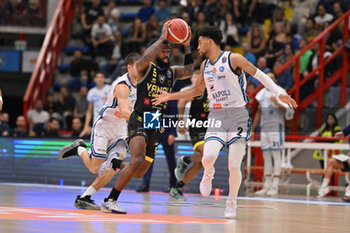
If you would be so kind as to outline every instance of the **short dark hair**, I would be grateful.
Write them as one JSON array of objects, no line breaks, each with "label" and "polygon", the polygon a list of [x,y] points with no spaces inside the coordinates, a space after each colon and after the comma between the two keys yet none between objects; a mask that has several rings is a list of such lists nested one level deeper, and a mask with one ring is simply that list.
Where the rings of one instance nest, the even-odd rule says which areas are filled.
[{"label": "short dark hair", "polygon": [[211,39],[216,43],[214,44],[220,45],[221,42],[223,38],[221,30],[219,28],[211,26],[203,28],[199,31],[198,36],[199,38],[200,36],[205,37]]},{"label": "short dark hair", "polygon": [[53,121],[57,121],[59,124],[59,120],[57,118],[51,117],[50,117],[48,121],[48,122],[52,123]]},{"label": "short dark hair", "polygon": [[133,52],[129,54],[128,54],[125,59],[126,65],[133,65],[137,60],[141,58],[141,57],[138,53],[134,52]]}]

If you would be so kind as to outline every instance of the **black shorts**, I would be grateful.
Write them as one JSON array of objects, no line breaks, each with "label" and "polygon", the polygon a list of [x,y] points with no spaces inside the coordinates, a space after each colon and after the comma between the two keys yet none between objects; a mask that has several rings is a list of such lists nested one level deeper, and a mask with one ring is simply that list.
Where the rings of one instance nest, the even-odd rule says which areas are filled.
[{"label": "black shorts", "polygon": [[192,142],[194,152],[195,151],[196,151],[198,146],[202,144],[204,144],[204,140],[207,128],[190,128],[189,131]]},{"label": "black shorts", "polygon": [[146,160],[150,162],[153,162],[153,160],[156,154],[157,150],[160,132],[160,130],[156,129],[144,129],[143,126],[143,119],[139,114],[134,111],[131,115],[129,120],[128,127],[128,142],[132,138],[136,136],[144,136],[146,140]]}]

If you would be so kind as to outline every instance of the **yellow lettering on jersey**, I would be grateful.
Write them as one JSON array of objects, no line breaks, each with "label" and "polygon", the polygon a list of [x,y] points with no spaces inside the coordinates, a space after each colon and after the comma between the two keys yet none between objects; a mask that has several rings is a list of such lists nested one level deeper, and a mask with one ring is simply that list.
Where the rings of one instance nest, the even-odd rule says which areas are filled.
[{"label": "yellow lettering on jersey", "polygon": [[153,77],[157,77],[157,72],[155,67],[153,70]]},{"label": "yellow lettering on jersey", "polygon": [[172,88],[166,87],[160,87],[151,83],[147,83],[147,89],[149,93],[148,96],[152,96],[154,94],[158,94],[159,92],[159,90],[165,91],[169,93],[170,93]]}]

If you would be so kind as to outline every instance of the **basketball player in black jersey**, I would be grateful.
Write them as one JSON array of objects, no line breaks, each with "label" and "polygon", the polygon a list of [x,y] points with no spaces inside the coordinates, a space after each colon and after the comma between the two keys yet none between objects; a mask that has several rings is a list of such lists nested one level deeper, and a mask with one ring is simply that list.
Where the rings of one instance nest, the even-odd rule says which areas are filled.
[{"label": "basketball player in black jersey", "polygon": [[[167,40],[167,35],[170,22],[168,21],[163,25],[161,37],[146,50],[142,58],[137,61],[136,65],[139,75],[137,89],[137,99],[135,104],[134,111],[131,115],[128,123],[129,143],[131,158],[130,162],[126,163],[116,159],[112,160],[111,165],[113,169],[120,168],[121,163],[125,163],[113,188],[108,198],[116,202],[122,190],[132,177],[140,178],[145,174],[153,160],[156,153],[160,131],[159,129],[145,129],[143,126],[143,118],[144,112],[156,112],[161,115],[166,107],[166,102],[153,107],[152,103],[153,95],[158,94],[160,89],[169,93],[172,91],[174,82],[179,79],[186,79],[192,75],[194,66],[190,46],[191,34],[183,44],[185,49],[185,62],[184,66],[170,66],[169,60],[170,52],[170,48]],[[118,213],[127,213],[121,209]]]},{"label": "basketball player in black jersey", "polygon": [[[188,128],[190,135],[192,141],[194,154],[190,156],[181,156],[178,160],[177,166],[175,170],[175,175],[178,180],[176,186],[171,188],[169,195],[178,200],[186,200],[182,192],[184,185],[191,181],[200,171],[203,167],[201,161],[203,156],[204,140],[207,128],[202,125],[202,127],[197,127],[194,123],[193,127],[192,125]],[[208,120],[209,108],[207,93],[206,88],[202,95],[193,98],[183,99],[179,99],[178,105],[179,121],[184,120],[183,117],[185,107],[187,103],[191,102],[189,113],[189,121],[199,122],[198,121],[204,122]],[[200,70],[195,70],[193,75],[191,79],[192,82],[192,86],[194,86],[200,76]],[[182,134],[186,132],[186,128],[184,127],[181,128],[179,123],[179,133]],[[187,168],[193,161],[193,165],[188,169]]]}]

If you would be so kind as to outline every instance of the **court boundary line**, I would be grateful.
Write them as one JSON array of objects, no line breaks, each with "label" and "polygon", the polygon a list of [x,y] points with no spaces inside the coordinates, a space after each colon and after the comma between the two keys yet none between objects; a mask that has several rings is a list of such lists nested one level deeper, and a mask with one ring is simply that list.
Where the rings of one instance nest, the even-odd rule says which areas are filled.
[{"label": "court boundary line", "polygon": [[[315,199],[301,198],[279,197],[268,197],[246,196],[237,197],[238,200],[249,201],[257,201],[276,202],[280,203],[301,204],[324,205],[346,206],[350,206],[350,203],[345,202],[341,200],[329,200]],[[61,189],[65,189],[76,190],[86,189],[86,187],[67,185],[42,184],[34,183],[24,183],[0,182],[0,185],[14,186],[29,187],[33,188],[34,187]],[[150,191],[149,194],[169,195],[167,193],[154,191]],[[201,194],[186,193],[186,196],[202,197]],[[102,188],[98,191],[109,191],[111,188]],[[137,193],[133,190],[123,190],[123,192],[130,192]],[[204,198],[208,198],[213,199],[216,197],[212,195],[208,197],[203,197]],[[227,196],[220,196],[220,199],[226,200]]]}]

